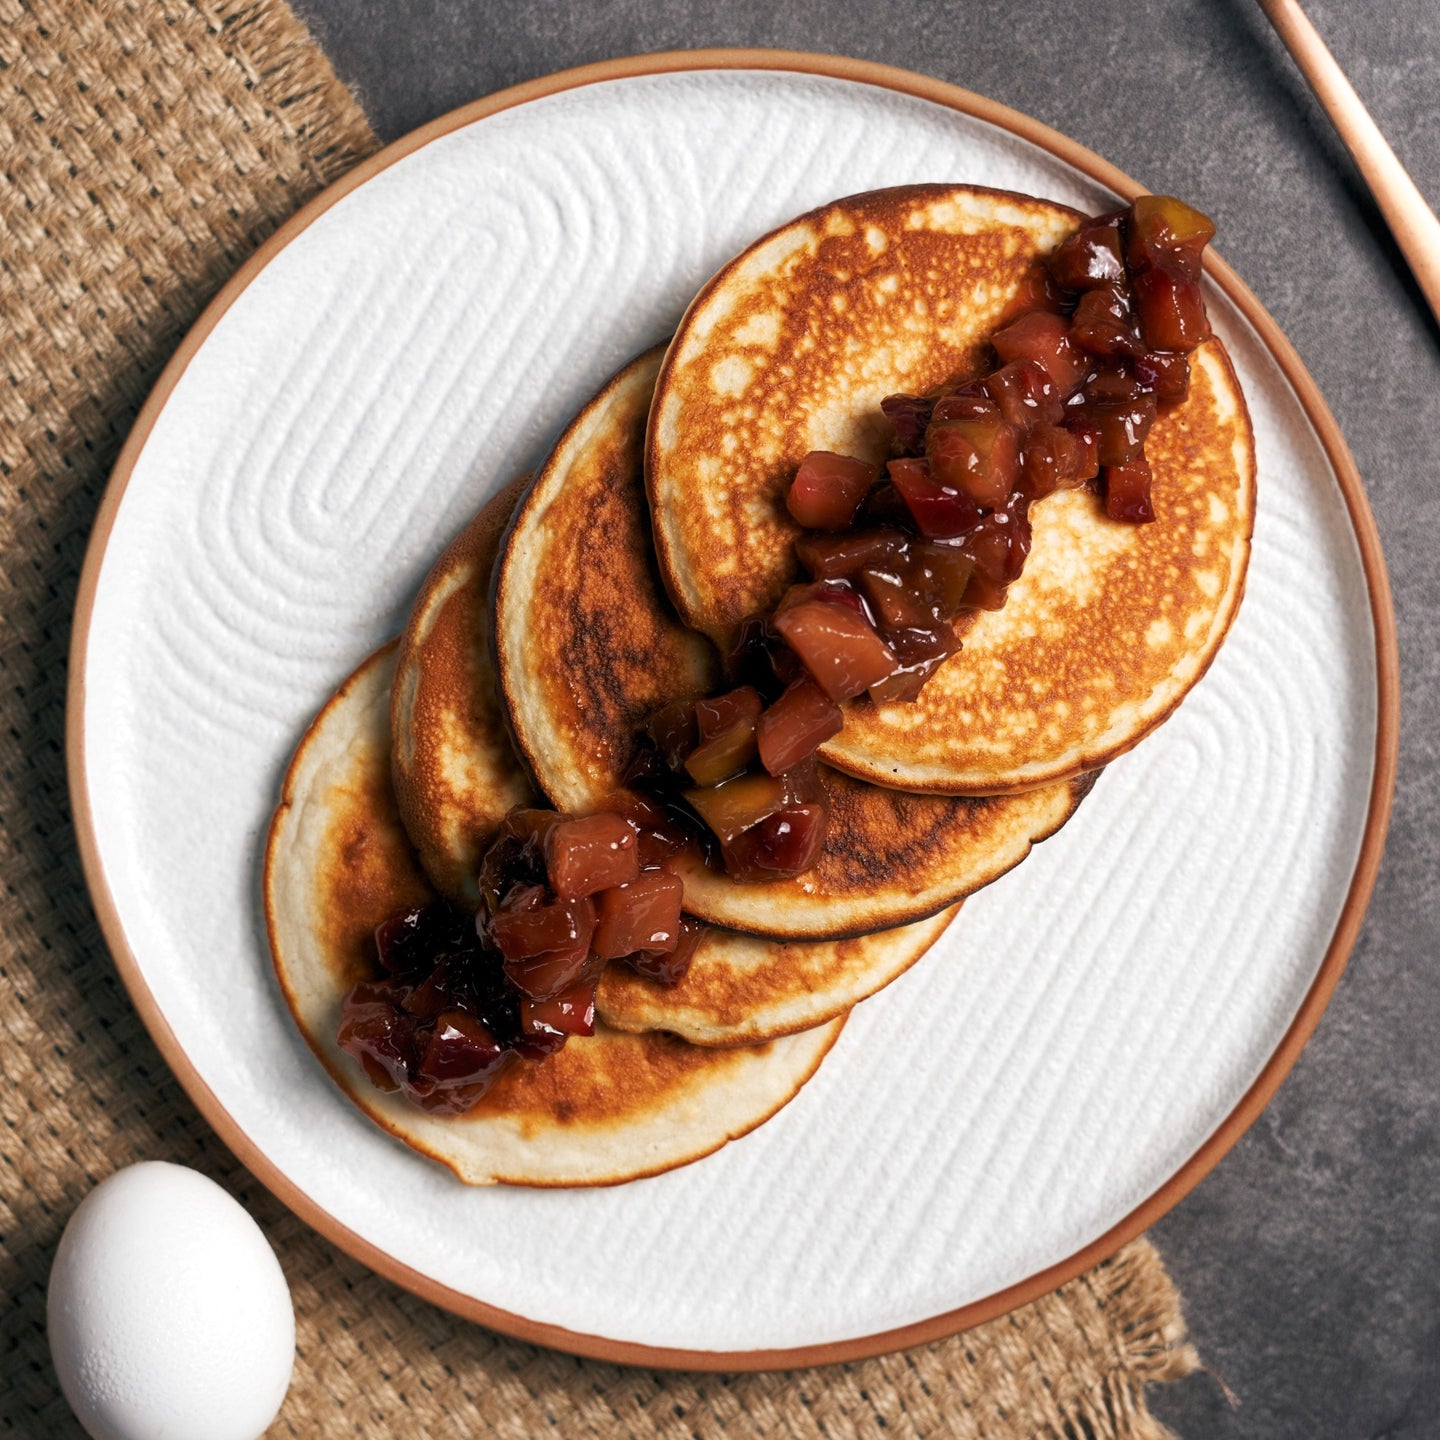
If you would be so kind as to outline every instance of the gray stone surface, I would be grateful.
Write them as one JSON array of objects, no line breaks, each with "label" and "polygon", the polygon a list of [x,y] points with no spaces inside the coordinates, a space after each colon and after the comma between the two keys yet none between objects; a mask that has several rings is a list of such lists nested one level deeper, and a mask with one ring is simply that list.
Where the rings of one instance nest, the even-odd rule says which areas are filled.
[{"label": "gray stone surface", "polygon": [[[1374,901],[1349,968],[1311,1044],[1269,1110],[1226,1160],[1154,1232],[1185,1295],[1191,1328],[1210,1366],[1241,1402],[1233,1409],[1214,1379],[1201,1375],[1157,1397],[1157,1409],[1184,1436],[1318,1439],[1440,1436],[1440,826],[1440,643],[1434,618],[1440,607],[1440,337],[1350,162],[1257,9],[1241,0],[1149,0],[1127,7],[1100,0],[868,6],[855,0],[534,0],[523,8],[456,0],[298,0],[387,140],[482,93],[563,67],[638,51],[710,45],[763,45],[846,53],[924,71],[1019,108],[1083,142],[1147,184],[1191,198],[1220,222],[1220,248],[1295,342],[1348,437],[1380,524],[1396,598],[1404,687],[1400,776],[1390,840]],[[1440,204],[1440,10],[1435,0],[1392,0],[1374,5],[1312,0],[1309,11],[1425,194]]]}]

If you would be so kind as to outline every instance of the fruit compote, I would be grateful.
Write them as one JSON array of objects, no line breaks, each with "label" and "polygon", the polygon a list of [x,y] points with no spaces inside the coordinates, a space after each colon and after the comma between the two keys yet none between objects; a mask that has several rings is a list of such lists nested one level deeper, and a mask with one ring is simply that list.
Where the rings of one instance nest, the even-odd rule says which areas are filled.
[{"label": "fruit compote", "polygon": [[1145,441],[1160,409],[1188,394],[1189,353],[1210,335],[1200,285],[1203,249],[1215,232],[1209,219],[1171,196],[1141,196],[1126,209],[1088,220],[1031,273],[991,339],[997,364],[934,395],[889,395],[880,405],[894,435],[886,466],[821,450],[804,456],[786,494],[787,510],[803,531],[794,549],[808,580],[790,587],[775,610],[744,622],[728,660],[735,689],[724,695],[666,706],[649,723],[649,777],[675,806],[704,822],[729,872],[739,879],[771,878],[808,869],[823,850],[828,812],[811,757],[842,728],[841,703],[866,696],[878,703],[914,701],[938,667],[961,647],[956,624],[975,612],[1002,608],[1030,553],[1032,504],[1062,489],[1095,486],[1111,519],[1139,525],[1155,519]]},{"label": "fruit compote", "polygon": [[594,1034],[596,989],[604,965],[616,959],[660,983],[674,984],[684,977],[704,929],[681,915],[682,882],[659,867],[662,856],[640,822],[614,812],[579,818],[545,810],[518,808],[509,814],[481,862],[481,907],[472,913],[443,900],[401,911],[378,926],[374,937],[383,978],[357,984],[344,1000],[338,1040],[377,1086],[435,1113],[458,1114],[469,1111],[516,1060],[539,1060],[558,1051],[571,1036]]}]

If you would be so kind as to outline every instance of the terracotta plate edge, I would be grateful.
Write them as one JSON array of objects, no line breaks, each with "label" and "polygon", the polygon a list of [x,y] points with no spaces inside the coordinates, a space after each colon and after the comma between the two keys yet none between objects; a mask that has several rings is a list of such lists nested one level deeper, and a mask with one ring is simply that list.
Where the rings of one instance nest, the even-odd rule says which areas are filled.
[{"label": "terracotta plate edge", "polygon": [[387,167],[444,135],[515,106],[590,84],[632,77],[707,70],[776,70],[848,80],[925,99],[1018,135],[1128,199],[1145,188],[1086,148],[1022,113],[958,87],[899,68],[839,56],[768,49],[701,49],[631,56],[566,70],[506,89],[454,110],[382,149],[314,198],[269,237],[208,304],[163,371],[121,449],[97,513],[78,587],[69,657],[65,748],[72,810],[83,871],[103,934],[132,1001],[163,1056],[193,1102],[240,1161],[286,1206],[333,1243],[380,1274],[446,1310],[517,1338],[601,1360],[652,1367],[711,1371],[776,1369],[837,1363],[878,1355],[947,1336],[993,1319],[1040,1297],[1110,1256],[1172,1209],[1228,1152],[1258,1116],[1296,1061],[1329,1001],[1353,947],[1377,875],[1392,804],[1398,752],[1399,666],[1393,603],[1379,536],[1358,471],[1337,424],[1294,348],[1246,285],[1219,257],[1207,257],[1207,272],[1251,324],[1295,391],[1339,482],[1361,556],[1375,631],[1377,680],[1376,753],[1364,834],[1343,908],[1315,979],[1275,1051],[1233,1111],[1165,1184],[1104,1234],[1057,1264],[976,1302],[908,1325],[842,1341],[784,1349],[701,1351],[652,1346],[584,1334],[495,1308],[408,1267],[339,1222],[299,1188],[251,1140],[196,1071],[149,990],[119,918],[99,854],[90,803],[83,744],[87,648],[99,574],[121,500],[142,450],[166,402],[194,355],[231,305],[273,258],[331,206]]}]

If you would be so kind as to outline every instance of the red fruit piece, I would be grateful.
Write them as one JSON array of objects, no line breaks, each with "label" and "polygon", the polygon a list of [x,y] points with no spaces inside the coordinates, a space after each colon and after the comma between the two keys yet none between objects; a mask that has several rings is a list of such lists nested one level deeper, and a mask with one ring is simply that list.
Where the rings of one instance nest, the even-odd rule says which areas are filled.
[{"label": "red fruit piece", "polygon": [[605,891],[597,898],[597,922],[591,946],[596,955],[605,960],[617,959],[638,950],[669,952],[678,943],[683,887],[681,879],[661,872],[648,872],[629,884]]},{"label": "red fruit piece", "polygon": [[783,779],[768,775],[744,775],[717,787],[685,791],[684,797],[725,847],[742,833],[785,806],[787,794]]},{"label": "red fruit piece", "polygon": [[882,398],[880,408],[894,431],[896,445],[906,454],[917,454],[923,451],[924,433],[929,422],[935,401],[931,398],[901,393]]},{"label": "red fruit piece", "polygon": [[566,819],[551,828],[545,839],[546,864],[551,886],[561,900],[578,900],[610,887],[633,880],[639,874],[639,859],[635,832],[620,815],[601,813],[581,819]]},{"label": "red fruit piece", "polygon": [[917,698],[927,680],[946,659],[960,649],[960,642],[947,624],[933,629],[913,629],[894,632],[890,637],[892,647],[896,652],[899,669],[870,689],[870,696],[876,703],[907,702]]},{"label": "red fruit piece", "polygon": [[1157,400],[1163,402],[1176,402],[1185,400],[1188,390],[1190,368],[1188,356],[1183,353],[1148,351],[1134,359],[1133,365],[1135,376],[1143,389],[1155,395]]},{"label": "red fruit piece", "polygon": [[680,939],[675,948],[667,953],[652,953],[641,951],[624,957],[624,963],[637,973],[661,985],[674,986],[687,974],[700,943],[709,927],[687,918],[682,918]]},{"label": "red fruit piece", "polygon": [[1025,359],[1034,360],[1045,368],[1062,396],[1067,396],[1081,384],[1088,369],[1088,359],[1069,338],[1069,321],[1061,315],[1033,312],[1021,316],[1010,325],[996,332],[992,338],[992,343],[1002,363]]},{"label": "red fruit piece", "polygon": [[1210,336],[1210,328],[1199,281],[1178,273],[1167,265],[1157,264],[1136,275],[1133,282],[1135,303],[1145,344],[1153,350],[1190,352]]},{"label": "red fruit piece", "polygon": [[1128,294],[1118,286],[1104,286],[1088,290],[1081,295],[1072,318],[1070,333],[1072,340],[1089,355],[1098,357],[1129,356],[1139,353],[1143,347],[1137,332]]},{"label": "red fruit piece", "polygon": [[786,504],[791,516],[801,525],[810,529],[841,530],[850,524],[861,501],[879,474],[879,467],[858,459],[824,451],[812,451],[803,458],[787,494]]},{"label": "red fruit piece", "polygon": [[685,761],[685,768],[695,783],[708,786],[717,784],[744,769],[756,755],[755,727],[762,709],[761,697],[753,687],[745,686],[727,694],[697,702],[695,709],[700,742]]},{"label": "red fruit piece", "polygon": [[816,579],[840,579],[856,574],[863,568],[881,563],[900,553],[905,548],[908,537],[902,531],[884,528],[855,531],[845,535],[830,536],[809,534],[801,536],[795,543],[796,553],[803,566]]},{"label": "red fruit piece", "polygon": [[1036,361],[1023,359],[1011,362],[987,377],[984,382],[987,392],[996,404],[1004,421],[1023,429],[1038,423],[1057,424],[1065,412],[1063,399],[1045,367]]},{"label": "red fruit piece", "polygon": [[758,751],[762,765],[773,777],[782,774],[812,755],[819,746],[839,732],[843,723],[843,715],[838,706],[828,698],[812,679],[806,678],[793,683],[761,715],[757,728]]},{"label": "red fruit piece", "polygon": [[1091,476],[1085,473],[1085,448],[1082,442],[1072,431],[1057,425],[1035,426],[1026,441],[1022,461],[1022,484],[1025,493],[1033,499],[1043,498],[1060,489],[1077,487]]},{"label": "red fruit piece", "polygon": [[388,982],[360,982],[348,993],[342,1003],[341,1018],[337,1038],[340,1046],[361,1064],[371,1082],[384,1092],[392,1092],[407,1084],[418,1023],[414,1017],[401,1010],[397,1002],[404,988]]},{"label": "red fruit piece", "polygon": [[895,658],[864,615],[857,595],[848,601],[838,595],[814,595],[809,587],[794,587],[774,618],[773,627],[787,642],[828,697],[838,702],[861,694],[893,668]]},{"label": "red fruit piece", "polygon": [[591,899],[546,901],[538,887],[531,887],[508,899],[491,923],[490,932],[496,947],[501,951],[505,974],[523,994],[540,999],[558,992],[572,982],[587,958],[595,924],[595,909]]},{"label": "red fruit piece", "polygon": [[637,845],[642,872],[661,865],[684,848],[691,838],[688,827],[694,823],[681,817],[656,799],[648,798],[631,791],[614,792],[602,802],[602,808],[623,816],[637,832]]},{"label": "red fruit piece", "polygon": [[930,465],[930,478],[946,489],[962,490],[977,505],[992,509],[1003,505],[1019,474],[1019,427],[1002,421],[976,421],[948,422],[932,426],[927,435],[927,454]]},{"label": "red fruit piece", "polygon": [[1215,234],[1215,225],[1207,216],[1175,197],[1159,195],[1144,195],[1132,202],[1127,219],[1126,259],[1132,272],[1137,274],[1151,266],[1166,266],[1179,276],[1197,280],[1200,273],[1204,248]]},{"label": "red fruit piece", "polygon": [[921,541],[911,548],[906,575],[907,583],[941,622],[951,621],[960,611],[973,564],[961,546]]},{"label": "red fruit piece", "polygon": [[816,865],[823,850],[828,823],[828,805],[812,802],[786,805],[741,834],[728,848],[726,854],[726,871],[739,880],[775,879],[800,874]]},{"label": "red fruit piece", "polygon": [[1136,524],[1148,523],[1156,519],[1151,496],[1152,474],[1148,461],[1141,455],[1125,463],[1107,466],[1103,470],[1107,515],[1115,520]]},{"label": "red fruit piece", "polygon": [[997,611],[1005,606],[1008,587],[993,580],[977,567],[972,574],[965,595],[965,608],[987,611]]},{"label": "red fruit piece", "polygon": [[916,527],[928,538],[952,538],[963,534],[979,521],[980,510],[968,492],[956,486],[942,484],[931,475],[928,460],[892,460],[888,467],[891,481],[903,500]]},{"label": "red fruit piece", "polygon": [[1063,242],[1049,257],[1050,272],[1058,285],[1068,291],[1083,291],[1099,285],[1124,283],[1125,275],[1120,229],[1123,211],[1086,222],[1075,235]]},{"label": "red fruit piece", "polygon": [[890,566],[874,567],[862,571],[859,580],[885,632],[911,627],[922,627],[935,624],[939,617],[936,609],[926,596],[915,589],[910,582],[911,564],[907,555],[903,560]]},{"label": "red fruit piece", "polygon": [[416,1069],[417,1078],[430,1081],[437,1087],[474,1086],[489,1083],[507,1061],[506,1049],[483,1022],[459,1010],[449,1010],[439,1015],[419,1046]]},{"label": "red fruit piece", "polygon": [[932,424],[956,420],[974,420],[997,421],[1003,418],[1000,409],[985,387],[986,380],[970,382],[938,400],[932,413]]},{"label": "red fruit piece", "polygon": [[1130,401],[1087,400],[1072,413],[1093,431],[1096,439],[1099,463],[1103,466],[1122,464],[1139,455],[1156,415],[1156,402],[1153,395],[1143,394]]},{"label": "red fruit piece", "polygon": [[976,571],[998,585],[1007,586],[1019,577],[1030,548],[1031,528],[1023,500],[1004,511],[987,516],[964,542],[965,552],[974,560]]},{"label": "red fruit piece", "polygon": [[519,1003],[520,1033],[515,1044],[515,1050],[526,1058],[539,1059],[557,1052],[571,1035],[590,1036],[595,1032],[595,998],[601,969],[595,965],[562,991],[544,999],[525,998]]}]

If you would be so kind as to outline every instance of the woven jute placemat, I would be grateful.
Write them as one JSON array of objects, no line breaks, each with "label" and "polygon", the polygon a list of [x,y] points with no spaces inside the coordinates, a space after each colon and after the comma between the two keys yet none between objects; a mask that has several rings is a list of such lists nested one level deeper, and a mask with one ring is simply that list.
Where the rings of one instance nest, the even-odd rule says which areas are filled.
[{"label": "woven jute placemat", "polygon": [[293,15],[277,0],[0,0],[0,476],[0,814],[0,1121],[0,1425],[7,1435],[78,1435],[49,1365],[43,1325],[46,1276],[63,1223],[92,1186],[120,1166],[151,1157],[182,1162],[212,1175],[253,1212],[276,1248],[294,1292],[299,1332],[296,1378],[274,1433],[311,1437],[425,1435],[757,1436],[1160,1437],[1167,1433],[1146,1411],[1143,1388],[1195,1369],[1174,1289],[1153,1248],[1142,1240],[1048,1298],[966,1335],[865,1363],[770,1375],[704,1376],[652,1373],[575,1359],[509,1340],[455,1319],[374,1276],[289,1215],[224,1149],[171,1076],[133,1011],[106,952],[84,889],[67,806],[62,744],[66,652],[77,577],[96,504],[122,438],[158,371],[200,308],[257,243],[301,203],[377,146],[363,113]]}]

